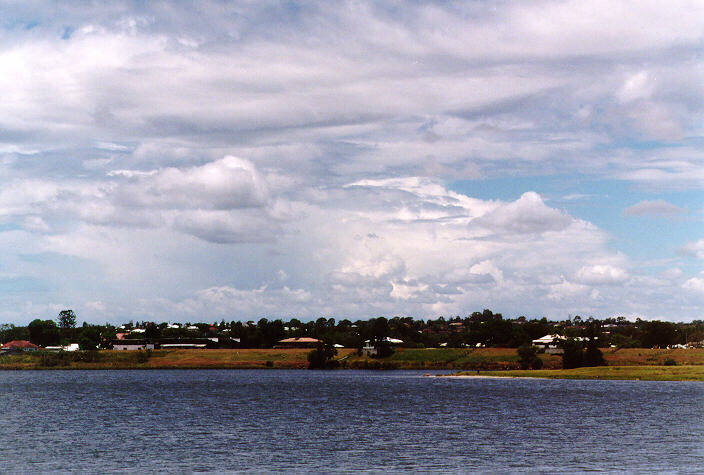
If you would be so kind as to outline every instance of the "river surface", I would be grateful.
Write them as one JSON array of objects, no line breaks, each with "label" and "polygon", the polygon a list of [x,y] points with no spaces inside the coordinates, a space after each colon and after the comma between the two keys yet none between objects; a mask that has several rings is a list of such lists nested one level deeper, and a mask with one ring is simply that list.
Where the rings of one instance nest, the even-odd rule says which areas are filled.
[{"label": "river surface", "polygon": [[405,472],[530,471],[704,471],[704,382],[584,381],[516,379],[458,379],[422,377],[422,372],[401,372],[258,370],[129,371],[0,371],[0,472],[55,471],[98,472],[287,471],[339,472],[352,470]]}]

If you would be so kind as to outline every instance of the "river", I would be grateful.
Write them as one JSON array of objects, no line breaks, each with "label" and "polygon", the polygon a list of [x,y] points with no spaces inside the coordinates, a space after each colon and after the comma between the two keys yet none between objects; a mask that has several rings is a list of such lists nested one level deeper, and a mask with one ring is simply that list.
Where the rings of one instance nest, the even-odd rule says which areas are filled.
[{"label": "river", "polygon": [[423,377],[421,372],[253,370],[129,370],[121,371],[0,371],[0,472],[53,471],[99,472],[286,471],[340,472],[353,470],[406,472],[529,471],[704,471],[704,382],[585,381],[517,379],[460,379]]}]

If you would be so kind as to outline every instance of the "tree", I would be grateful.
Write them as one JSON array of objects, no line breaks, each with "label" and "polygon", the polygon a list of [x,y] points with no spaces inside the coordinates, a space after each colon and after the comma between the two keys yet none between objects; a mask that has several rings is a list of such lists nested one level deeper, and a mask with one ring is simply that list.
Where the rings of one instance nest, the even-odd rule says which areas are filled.
[{"label": "tree", "polygon": [[521,368],[525,370],[530,368],[528,367],[533,367],[533,369],[540,369],[542,366],[542,361],[537,355],[538,348],[529,344],[524,344],[517,349],[518,354]]},{"label": "tree", "polygon": [[34,319],[28,326],[30,342],[42,347],[49,346],[58,345],[60,340],[59,330],[58,329],[55,322],[51,320],[46,320]]},{"label": "tree", "polygon": [[150,340],[152,339],[156,339],[160,338],[161,334],[161,328],[153,323],[151,322],[146,325],[144,336],[145,338]]},{"label": "tree", "polygon": [[57,320],[60,328],[64,329],[71,328],[75,328],[76,324],[76,316],[73,310],[67,309],[69,310],[62,310],[59,314]]},{"label": "tree", "polygon": [[597,340],[594,338],[590,338],[587,344],[587,348],[584,357],[584,366],[605,366],[606,364],[602,353],[599,349],[597,345]]},{"label": "tree", "polygon": [[99,326],[90,325],[88,326],[84,326],[81,330],[81,334],[78,341],[80,350],[96,350],[101,342],[101,334]]},{"label": "tree", "polygon": [[584,366],[584,354],[582,344],[580,341],[570,338],[565,341],[564,346],[564,352],[562,356],[563,364],[563,369],[567,369],[576,368]]},{"label": "tree", "polygon": [[661,347],[665,347],[677,343],[677,326],[673,323],[655,320],[646,322],[643,326],[643,333],[641,339],[644,347],[652,347],[656,346]]},{"label": "tree", "polygon": [[316,348],[308,354],[309,369],[336,369],[339,365],[339,361],[333,359],[337,354],[337,349],[333,347],[330,343],[325,343],[319,342]]}]

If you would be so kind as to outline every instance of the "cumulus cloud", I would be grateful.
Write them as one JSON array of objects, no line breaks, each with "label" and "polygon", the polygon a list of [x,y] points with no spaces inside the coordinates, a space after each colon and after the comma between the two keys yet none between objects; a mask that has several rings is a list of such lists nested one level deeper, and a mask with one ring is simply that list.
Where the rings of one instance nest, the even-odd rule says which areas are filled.
[{"label": "cumulus cloud", "polygon": [[623,269],[614,266],[606,265],[591,265],[582,267],[577,271],[576,276],[578,282],[591,285],[610,285],[623,283],[627,280],[628,276],[627,272]]},{"label": "cumulus cloud", "polygon": [[699,293],[704,293],[704,277],[692,277],[684,282],[682,286],[686,290]]},{"label": "cumulus cloud", "polygon": [[540,196],[534,192],[525,192],[517,201],[505,204],[498,207],[475,221],[475,224],[500,232],[505,231],[516,233],[534,233],[564,230],[570,223],[572,219],[558,210],[547,207]]}]

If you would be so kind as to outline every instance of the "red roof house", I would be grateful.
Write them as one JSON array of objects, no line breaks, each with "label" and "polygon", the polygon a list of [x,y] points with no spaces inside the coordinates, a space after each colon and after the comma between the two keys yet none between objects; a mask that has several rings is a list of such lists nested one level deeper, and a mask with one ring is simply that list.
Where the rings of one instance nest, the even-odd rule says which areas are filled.
[{"label": "red roof house", "polygon": [[0,348],[5,351],[35,351],[41,348],[28,341],[24,340],[13,340],[2,345]]}]

